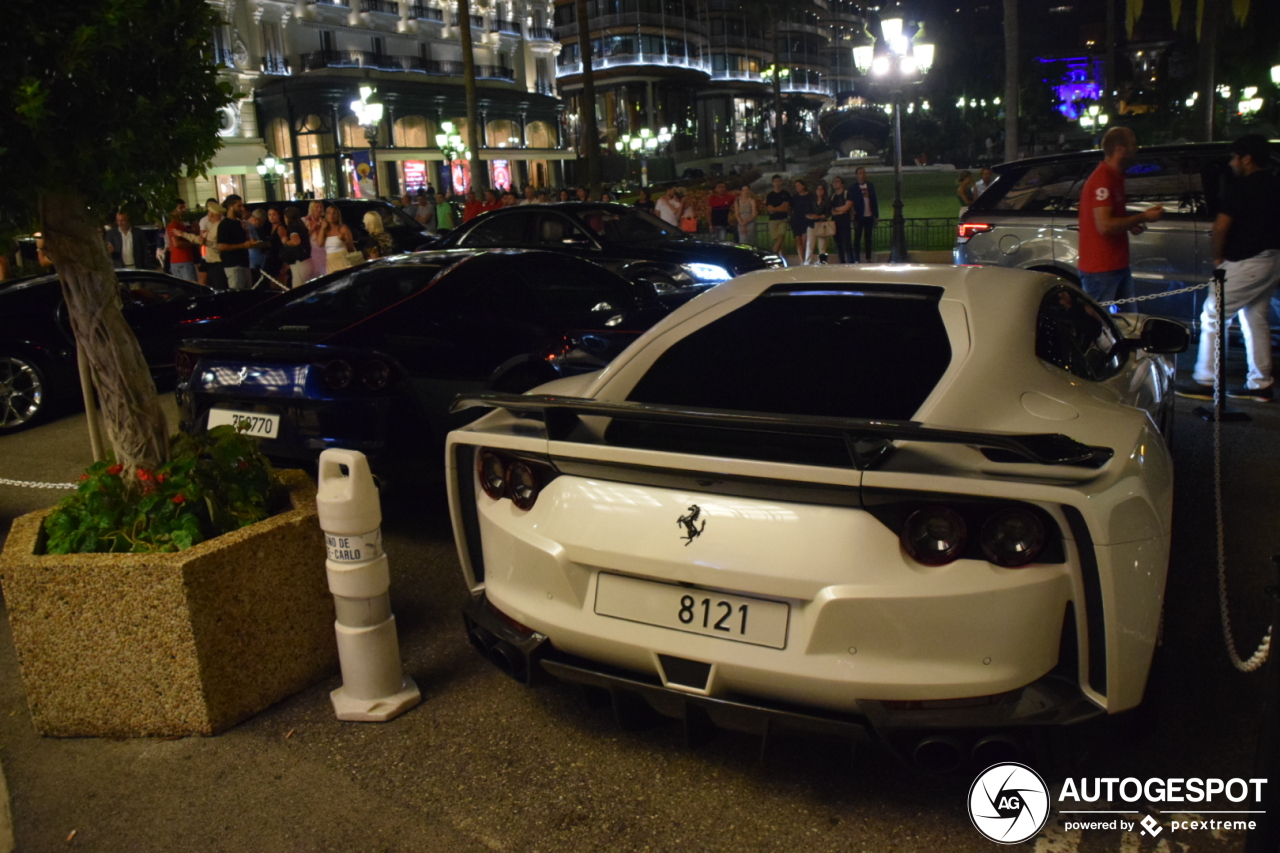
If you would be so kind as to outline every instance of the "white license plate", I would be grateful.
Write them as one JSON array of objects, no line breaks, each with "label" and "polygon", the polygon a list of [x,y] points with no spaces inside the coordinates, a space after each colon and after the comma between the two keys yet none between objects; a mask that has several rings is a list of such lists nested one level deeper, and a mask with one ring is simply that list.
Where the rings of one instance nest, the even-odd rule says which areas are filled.
[{"label": "white license plate", "polygon": [[789,617],[789,604],[779,602],[727,594],[672,584],[649,581],[601,572],[598,577],[595,612],[600,615],[735,641],[781,649],[785,648]]},{"label": "white license plate", "polygon": [[235,427],[250,435],[267,438],[277,438],[279,431],[280,415],[275,414],[244,412],[215,408],[209,411],[207,423],[207,429],[211,429],[217,426],[228,425]]}]

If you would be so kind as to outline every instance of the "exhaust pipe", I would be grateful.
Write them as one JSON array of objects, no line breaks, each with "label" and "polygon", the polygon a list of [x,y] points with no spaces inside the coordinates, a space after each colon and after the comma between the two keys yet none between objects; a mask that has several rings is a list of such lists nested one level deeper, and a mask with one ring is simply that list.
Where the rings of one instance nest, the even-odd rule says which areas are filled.
[{"label": "exhaust pipe", "polygon": [[499,669],[514,679],[522,683],[528,683],[528,670],[524,655],[516,648],[507,642],[498,640],[489,651],[489,658]]},{"label": "exhaust pipe", "polygon": [[478,625],[472,624],[468,633],[468,638],[471,643],[481,655],[488,657],[490,651],[497,639],[490,631]]},{"label": "exhaust pipe", "polygon": [[993,734],[982,738],[973,746],[972,757],[975,768],[984,769],[1000,763],[1009,762],[1019,762],[1024,760],[1024,750],[1021,743],[1012,736],[1003,734]]},{"label": "exhaust pipe", "polygon": [[938,774],[954,772],[961,766],[963,751],[959,743],[950,738],[936,736],[927,738],[919,742],[912,753],[916,766],[925,772]]}]

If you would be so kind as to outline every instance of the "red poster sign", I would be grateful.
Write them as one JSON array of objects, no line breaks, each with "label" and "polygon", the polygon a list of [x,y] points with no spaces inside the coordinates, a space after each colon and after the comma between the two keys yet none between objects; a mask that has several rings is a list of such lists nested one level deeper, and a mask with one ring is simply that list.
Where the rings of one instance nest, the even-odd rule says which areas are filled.
[{"label": "red poster sign", "polygon": [[491,163],[491,170],[492,186],[499,189],[506,190],[511,189],[512,183],[511,171],[509,161],[505,160],[493,160]]},{"label": "red poster sign", "polygon": [[404,177],[405,192],[415,193],[429,184],[427,177],[426,165],[425,161],[417,161],[411,160],[402,162]]}]

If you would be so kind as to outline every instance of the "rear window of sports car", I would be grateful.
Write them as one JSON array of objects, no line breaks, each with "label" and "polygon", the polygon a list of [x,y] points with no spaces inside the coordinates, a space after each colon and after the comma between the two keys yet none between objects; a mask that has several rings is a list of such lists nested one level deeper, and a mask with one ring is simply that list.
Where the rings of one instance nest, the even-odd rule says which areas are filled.
[{"label": "rear window of sports car", "polygon": [[785,414],[910,420],[948,368],[952,352],[939,309],[940,289],[922,286],[885,288],[806,284],[774,287],[746,305],[676,342],[657,360],[631,391],[628,400],[658,404]]}]

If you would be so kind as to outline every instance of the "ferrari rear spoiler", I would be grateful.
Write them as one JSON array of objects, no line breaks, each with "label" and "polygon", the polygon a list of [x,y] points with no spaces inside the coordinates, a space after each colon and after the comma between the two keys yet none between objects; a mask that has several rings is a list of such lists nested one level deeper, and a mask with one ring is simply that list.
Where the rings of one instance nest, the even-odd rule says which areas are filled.
[{"label": "ferrari rear spoiler", "polygon": [[762,432],[843,437],[856,468],[864,468],[890,450],[890,442],[901,440],[969,445],[980,449],[993,462],[1100,468],[1115,454],[1112,448],[1088,446],[1062,434],[1026,434],[972,431],[930,427],[917,422],[763,413],[667,406],[630,402],[605,402],[592,399],[549,395],[523,395],[504,393],[482,393],[457,397],[449,410],[454,413],[475,407],[500,408],[513,413],[541,414],[550,440],[567,440],[578,426],[581,415],[660,423],[666,423]]}]

